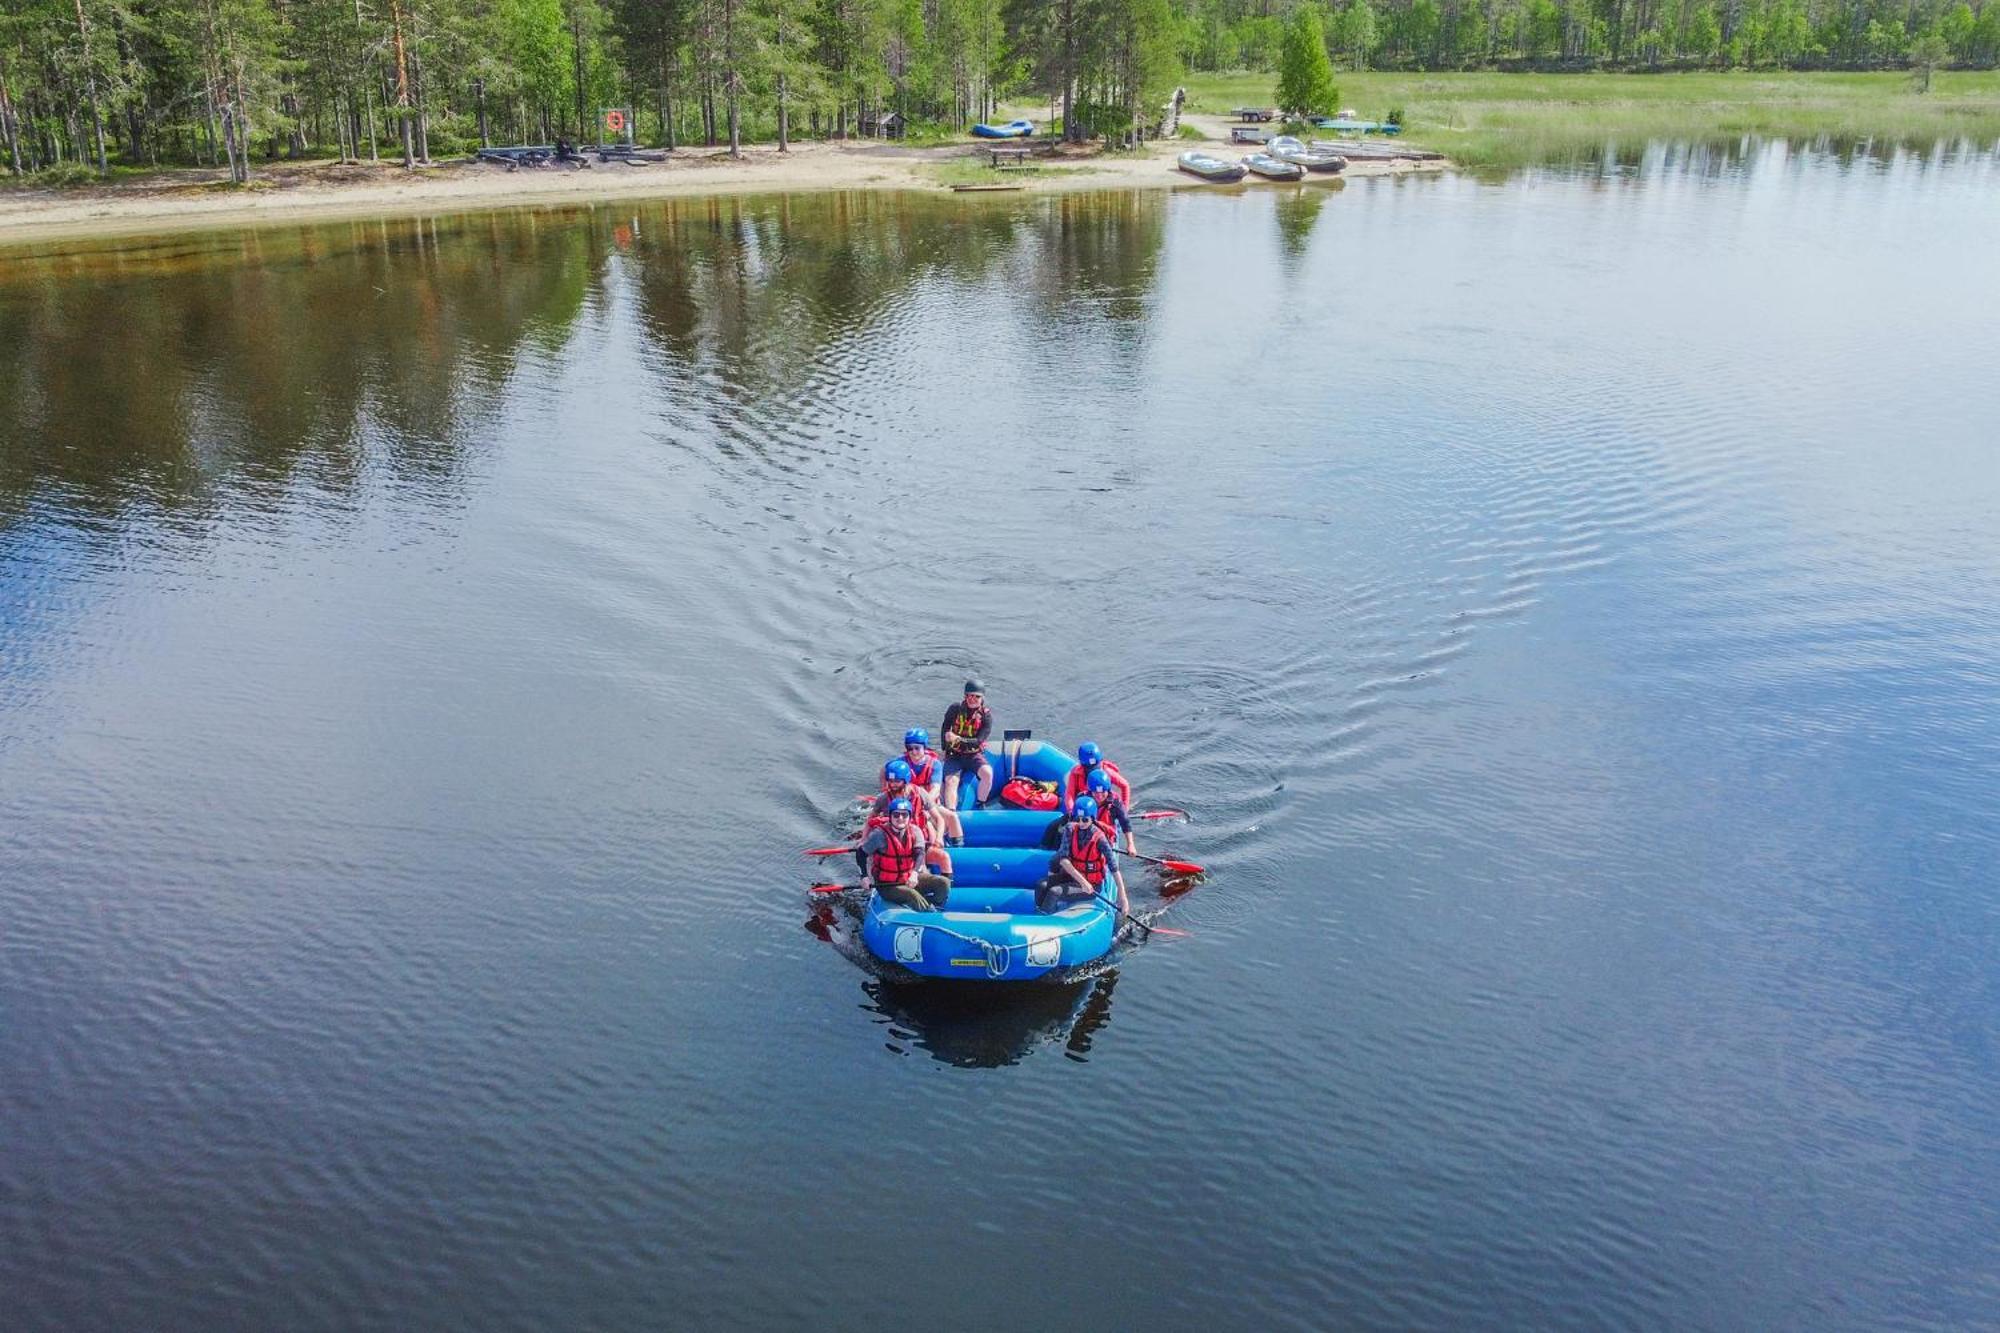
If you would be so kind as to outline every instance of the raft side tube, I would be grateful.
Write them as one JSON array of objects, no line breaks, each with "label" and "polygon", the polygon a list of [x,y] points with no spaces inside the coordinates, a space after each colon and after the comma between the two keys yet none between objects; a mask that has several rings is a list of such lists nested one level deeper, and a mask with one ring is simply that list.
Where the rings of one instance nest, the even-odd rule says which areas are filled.
[{"label": "raft side tube", "polygon": [[944,912],[919,912],[889,904],[872,893],[862,920],[862,939],[872,954],[920,976],[961,980],[1024,981],[1100,959],[1113,947],[1117,926],[1115,914],[1100,901],[1084,902],[1047,916],[1036,912],[1008,914],[958,910],[959,891],[955,890]]}]

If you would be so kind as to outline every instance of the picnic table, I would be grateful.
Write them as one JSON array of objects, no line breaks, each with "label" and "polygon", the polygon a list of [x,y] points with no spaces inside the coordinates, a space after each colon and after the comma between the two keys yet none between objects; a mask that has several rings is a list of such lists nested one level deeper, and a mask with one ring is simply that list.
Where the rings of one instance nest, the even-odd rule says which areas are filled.
[{"label": "picnic table", "polygon": [[1006,161],[1018,165],[1024,165],[1034,150],[1024,146],[1009,146],[989,148],[991,166],[997,169]]}]

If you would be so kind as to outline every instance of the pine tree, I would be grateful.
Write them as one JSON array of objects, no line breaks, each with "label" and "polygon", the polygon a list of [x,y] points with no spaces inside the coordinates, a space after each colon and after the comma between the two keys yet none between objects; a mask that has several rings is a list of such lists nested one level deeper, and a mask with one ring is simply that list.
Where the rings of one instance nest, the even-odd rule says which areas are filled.
[{"label": "pine tree", "polygon": [[1329,115],[1336,106],[1338,95],[1331,63],[1327,53],[1320,11],[1316,4],[1306,3],[1297,8],[1286,25],[1280,60],[1280,75],[1276,95],[1279,108],[1294,118]]}]

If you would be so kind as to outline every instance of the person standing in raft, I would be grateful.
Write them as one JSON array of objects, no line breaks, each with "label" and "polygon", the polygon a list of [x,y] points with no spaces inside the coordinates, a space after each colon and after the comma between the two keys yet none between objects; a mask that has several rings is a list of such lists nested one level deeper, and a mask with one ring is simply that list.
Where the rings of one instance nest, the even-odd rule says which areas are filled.
[{"label": "person standing in raft", "polygon": [[1066,776],[1062,798],[1062,808],[1068,812],[1077,798],[1086,794],[1091,777],[1101,772],[1105,775],[1122,803],[1129,806],[1132,798],[1131,786],[1119,771],[1115,764],[1103,759],[1101,749],[1095,742],[1085,741],[1078,747],[1078,762]]},{"label": "person standing in raft", "polygon": [[945,752],[945,774],[943,784],[943,804],[954,811],[959,807],[958,795],[961,778],[968,774],[977,776],[977,801],[982,806],[991,796],[993,770],[983,751],[983,745],[992,731],[992,715],[984,703],[983,685],[976,678],[965,682],[963,701],[949,706],[940,732]]},{"label": "person standing in raft", "polygon": [[[912,827],[923,833],[927,843],[925,854],[926,863],[939,874],[949,878],[953,872],[952,861],[942,841],[945,824],[944,812],[934,804],[924,788],[916,785],[910,765],[904,759],[891,759],[883,767],[883,790],[875,800],[866,826],[872,828],[886,824],[889,808],[898,798],[908,803],[912,811]],[[858,855],[865,873],[866,860]]]},{"label": "person standing in raft", "polygon": [[869,830],[860,849],[866,863],[862,884],[877,891],[889,902],[919,911],[941,911],[948,899],[950,884],[944,877],[921,871],[926,845],[924,835],[914,824],[911,803],[906,797],[896,797],[889,802],[885,824]]},{"label": "person standing in raft", "polygon": [[1107,873],[1116,885],[1118,910],[1129,915],[1129,897],[1116,858],[1116,849],[1097,821],[1097,804],[1090,796],[1077,799],[1057,846],[1050,873],[1035,887],[1037,908],[1044,914],[1056,913],[1075,902],[1097,898]]},{"label": "person standing in raft", "polygon": [[[930,748],[928,732],[921,728],[912,728],[905,732],[903,760],[911,769],[911,782],[931,803],[942,821],[942,828],[938,833],[949,847],[963,845],[963,831],[956,811],[942,801],[942,789],[944,766],[942,756]],[[885,775],[883,789],[888,790],[890,783]]]}]

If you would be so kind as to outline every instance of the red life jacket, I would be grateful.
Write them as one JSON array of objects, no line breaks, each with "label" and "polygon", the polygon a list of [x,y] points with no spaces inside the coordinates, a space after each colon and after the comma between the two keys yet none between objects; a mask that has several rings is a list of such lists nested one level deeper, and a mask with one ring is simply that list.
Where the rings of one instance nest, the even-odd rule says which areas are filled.
[{"label": "red life jacket", "polygon": [[[1065,780],[1063,808],[1070,809],[1077,797],[1088,794],[1088,778],[1091,770],[1079,761],[1069,772]],[[1113,762],[1105,760],[1098,765],[1105,773],[1119,799],[1129,805],[1131,798],[1131,786]]]},{"label": "red life jacket", "polygon": [[[910,801],[912,809],[912,827],[929,829],[927,796],[912,783],[901,796]],[[887,805],[891,799],[885,789],[882,797],[878,797],[874,812],[869,815],[864,829],[887,828]]]},{"label": "red life jacket", "polygon": [[[921,768],[915,764],[911,765],[913,775],[911,781],[913,787],[926,789],[932,786],[938,777],[937,766],[941,758],[935,751],[926,749]],[[887,790],[888,780],[884,777],[881,781],[882,790]],[[907,753],[901,756],[907,762]]]},{"label": "red life jacket", "polygon": [[1093,888],[1102,884],[1107,868],[1106,841],[1095,824],[1080,834],[1075,825],[1069,824],[1062,853]]},{"label": "red life jacket", "polygon": [[884,827],[884,846],[872,856],[871,877],[878,883],[902,884],[918,869],[918,839],[912,829],[906,829],[900,840],[894,830]]}]

